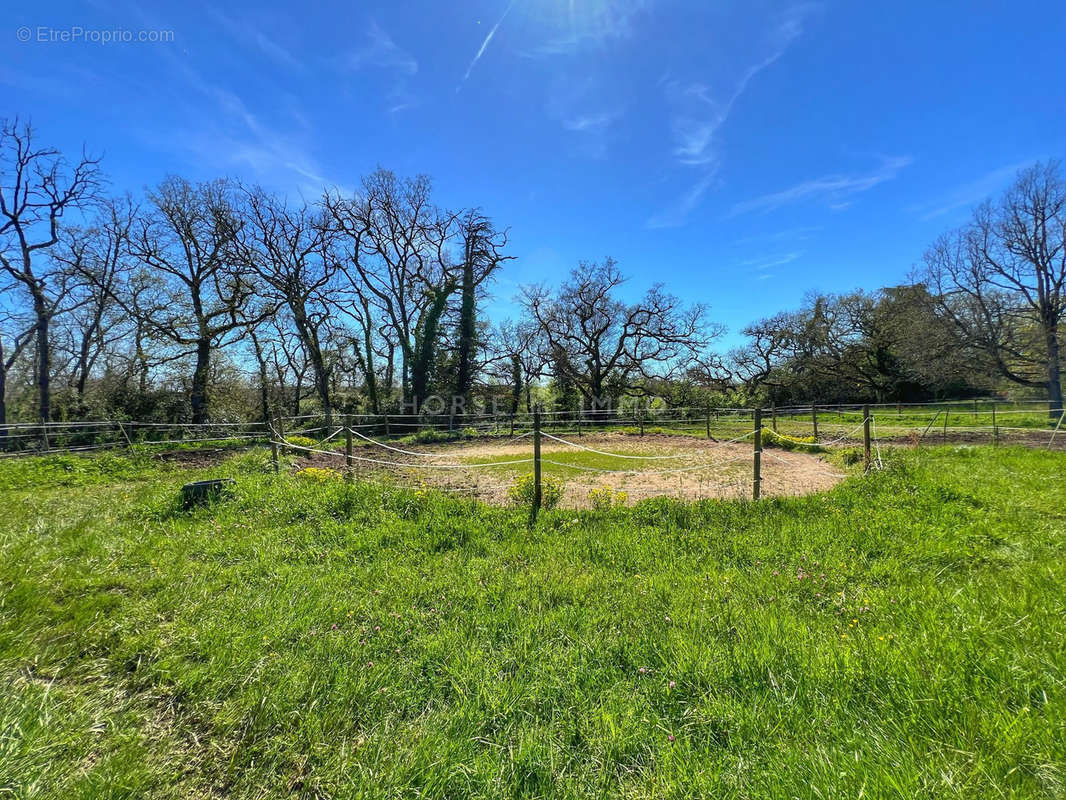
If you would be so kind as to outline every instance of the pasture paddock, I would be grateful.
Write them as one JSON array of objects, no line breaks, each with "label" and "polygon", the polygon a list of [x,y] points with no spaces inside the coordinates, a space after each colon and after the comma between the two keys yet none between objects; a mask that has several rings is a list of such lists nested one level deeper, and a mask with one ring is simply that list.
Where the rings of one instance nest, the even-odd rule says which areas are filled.
[{"label": "pasture paddock", "polygon": [[[642,437],[615,432],[584,435],[579,439],[546,439],[542,444],[543,474],[563,483],[562,507],[585,508],[605,489],[627,504],[654,497],[669,497],[681,500],[746,498],[752,495],[752,444],[750,439],[734,442],[715,442],[694,437],[651,434]],[[529,436],[514,440],[477,440],[430,444],[405,444],[400,452],[378,448],[364,440],[352,464],[359,479],[389,479],[399,484],[462,494],[494,504],[507,503],[509,487],[533,471]],[[823,454],[767,449],[764,454],[761,482],[763,497],[793,496],[829,489],[845,477],[847,471]],[[310,453],[311,458],[294,460],[296,470],[305,466],[343,470],[345,462],[342,451]],[[399,467],[357,460],[366,456],[414,465]]]},{"label": "pasture paddock", "polygon": [[[936,447],[886,449],[883,470],[852,474],[829,491],[795,497],[686,503],[660,496],[627,508],[547,510],[531,527],[525,509],[495,506],[436,491],[345,480],[333,471],[272,471],[266,448],[243,451],[209,465],[157,460],[147,454],[60,455],[0,461],[0,790],[15,797],[423,798],[942,797],[1059,798],[1066,790],[1066,606],[1066,492],[1064,454],[1018,447]],[[179,487],[194,479],[236,477],[234,495],[190,512],[180,508]],[[283,465],[304,463],[301,455],[282,454]]]}]

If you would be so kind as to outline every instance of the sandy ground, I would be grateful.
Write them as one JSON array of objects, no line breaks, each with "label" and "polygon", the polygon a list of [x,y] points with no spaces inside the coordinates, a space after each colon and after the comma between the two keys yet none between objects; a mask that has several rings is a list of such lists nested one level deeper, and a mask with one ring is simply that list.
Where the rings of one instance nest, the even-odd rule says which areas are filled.
[{"label": "sandy ground", "polygon": [[[564,471],[562,479],[565,484],[562,506],[583,507],[590,505],[589,492],[605,488],[625,493],[627,504],[658,495],[685,499],[750,497],[752,493],[752,448],[751,441],[729,444],[694,438],[653,435],[599,434],[568,438],[578,445],[616,454],[670,456],[666,458],[625,460],[620,472]],[[441,489],[496,503],[507,502],[507,490],[517,476],[532,467],[528,464],[490,468],[432,468],[433,464],[455,464],[485,460],[523,459],[532,457],[532,442],[529,436],[515,441],[484,441],[400,447],[421,455],[412,455],[379,448],[357,450],[356,455],[419,466],[403,468],[356,462],[356,475],[366,478],[389,476],[404,484]],[[762,462],[762,493],[763,497],[799,495],[829,489],[845,477],[843,472],[816,455],[769,449],[764,450]],[[562,453],[577,451],[568,445],[546,439],[542,442],[542,459],[554,460]],[[344,459],[317,455],[311,460],[300,459],[301,465],[342,468]],[[545,464],[545,474],[558,474],[557,466]]]}]

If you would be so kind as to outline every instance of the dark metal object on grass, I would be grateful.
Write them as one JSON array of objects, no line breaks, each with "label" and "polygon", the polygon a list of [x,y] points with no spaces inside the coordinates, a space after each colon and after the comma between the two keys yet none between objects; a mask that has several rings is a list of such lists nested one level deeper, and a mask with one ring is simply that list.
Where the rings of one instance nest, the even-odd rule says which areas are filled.
[{"label": "dark metal object on grass", "polygon": [[182,506],[188,509],[220,499],[231,491],[235,485],[235,481],[229,478],[198,481],[182,485],[181,492]]}]

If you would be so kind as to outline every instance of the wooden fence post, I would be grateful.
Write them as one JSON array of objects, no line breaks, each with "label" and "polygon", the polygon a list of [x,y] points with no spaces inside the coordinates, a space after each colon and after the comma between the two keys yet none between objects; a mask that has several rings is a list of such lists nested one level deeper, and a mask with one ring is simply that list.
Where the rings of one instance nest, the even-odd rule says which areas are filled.
[{"label": "wooden fence post", "polygon": [[541,421],[540,408],[539,404],[534,407],[533,426],[534,464],[534,492],[532,512],[532,520],[535,521],[541,505],[542,499],[541,445]]},{"label": "wooden fence post", "polygon": [[777,421],[776,403],[773,403],[771,407],[772,421],[772,428],[775,434],[778,432]]},{"label": "wooden fence post", "polygon": [[132,442],[124,426],[121,421],[118,421],[118,426],[124,438],[126,443],[127,449],[132,450],[133,446]]},{"label": "wooden fence post", "polygon": [[871,468],[871,427],[870,410],[869,405],[864,405],[862,409],[863,417],[864,464],[864,471],[869,472]]},{"label": "wooden fence post", "polygon": [[513,411],[510,415],[510,432],[509,434],[510,438],[514,438],[515,419],[516,415]]},{"label": "wooden fence post", "polygon": [[275,425],[275,420],[272,420],[269,426],[270,430],[270,442],[273,468],[276,475],[279,470],[279,454],[277,442],[279,437]]},{"label": "wooden fence post", "polygon": [[1060,415],[1060,417],[1057,424],[1047,445],[1047,449],[1050,450],[1053,444],[1054,440],[1066,417],[1066,408]]},{"label": "wooden fence post", "polygon": [[993,401],[992,408],[992,416],[993,438],[993,444],[998,445],[999,440],[998,431],[998,427],[996,419],[996,407]]},{"label": "wooden fence post", "polygon": [[944,411],[944,419],[942,433],[942,440],[946,442],[949,413],[948,407],[946,407]]},{"label": "wooden fence post", "polygon": [[386,438],[390,436],[389,415],[386,413],[384,416],[384,426]]},{"label": "wooden fence post", "polygon": [[644,436],[645,431],[644,430],[645,425],[643,409],[638,410],[638,415],[640,431],[640,436]]},{"label": "wooden fence post", "polygon": [[818,438],[818,424],[817,409],[816,405],[812,403],[811,409],[813,429],[813,435],[816,442]]},{"label": "wooden fence post", "polygon": [[753,456],[753,500],[759,500],[761,492],[761,463],[762,441],[761,437],[762,417],[762,408],[756,408],[753,415],[754,421]]},{"label": "wooden fence post", "polygon": [[711,437],[710,429],[711,413],[711,408],[709,404],[706,410],[706,436],[709,440]]},{"label": "wooden fence post", "polygon": [[352,479],[353,451],[352,420],[351,415],[346,419],[345,432],[345,455],[346,477],[349,481]]},{"label": "wooden fence post", "polygon": [[934,416],[923,432],[918,438],[921,439],[929,432],[942,412],[941,410],[937,410]]}]

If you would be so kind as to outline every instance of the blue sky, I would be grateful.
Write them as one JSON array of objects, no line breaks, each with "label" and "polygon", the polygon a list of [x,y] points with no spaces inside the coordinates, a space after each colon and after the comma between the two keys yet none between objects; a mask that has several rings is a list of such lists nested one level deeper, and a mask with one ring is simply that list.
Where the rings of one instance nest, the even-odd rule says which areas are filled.
[{"label": "blue sky", "polygon": [[[511,231],[513,261],[496,285],[493,317],[515,313],[509,301],[522,283],[560,280],[579,259],[617,258],[637,293],[656,281],[692,301],[707,302],[714,318],[736,332],[749,320],[798,305],[805,290],[839,291],[900,283],[936,234],[963,221],[974,203],[1006,186],[1018,168],[1035,160],[1066,155],[1066,14],[1058,2],[695,2],[691,0],[503,0],[213,4],[192,0],[182,3],[37,3],[7,9],[0,37],[0,113],[31,118],[43,142],[101,153],[115,189],[138,192],[172,172],[196,179],[230,175],[312,199],[325,186],[353,187],[375,166],[433,175],[440,204],[479,206]],[[96,42],[88,31],[172,30],[172,42]],[[80,41],[55,41],[80,27]]]}]

